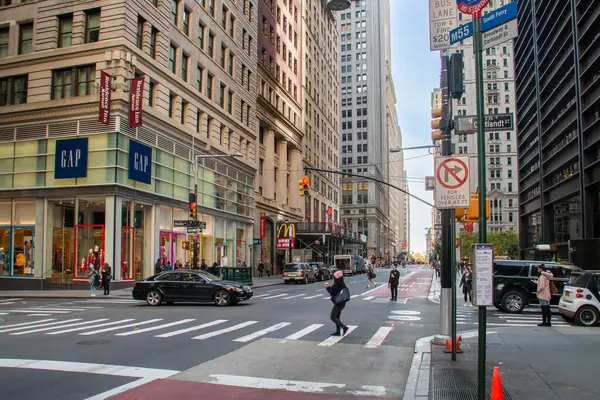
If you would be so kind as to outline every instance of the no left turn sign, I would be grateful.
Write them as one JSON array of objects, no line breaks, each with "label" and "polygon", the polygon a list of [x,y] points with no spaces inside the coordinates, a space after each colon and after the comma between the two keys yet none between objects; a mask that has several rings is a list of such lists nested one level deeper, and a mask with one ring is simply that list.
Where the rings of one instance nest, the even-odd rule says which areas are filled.
[{"label": "no left turn sign", "polygon": [[468,207],[470,204],[469,164],[469,157],[436,157],[436,178],[435,200],[437,208],[448,209],[463,207]]}]

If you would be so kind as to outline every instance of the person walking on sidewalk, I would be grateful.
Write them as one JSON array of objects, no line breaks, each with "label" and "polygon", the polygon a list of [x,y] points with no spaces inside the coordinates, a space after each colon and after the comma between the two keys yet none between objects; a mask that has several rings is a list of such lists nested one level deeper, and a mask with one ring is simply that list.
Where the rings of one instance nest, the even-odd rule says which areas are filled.
[{"label": "person walking on sidewalk", "polygon": [[376,274],[374,273],[372,265],[369,264],[368,266],[367,279],[367,288],[369,288],[372,286],[370,285],[375,285],[372,280],[373,279],[376,277]]},{"label": "person walking on sidewalk", "polygon": [[109,295],[110,293],[110,281],[112,280],[111,269],[109,263],[105,263],[103,268],[102,271],[102,276],[101,278],[104,291],[103,295]]},{"label": "person walking on sidewalk", "polygon": [[[348,327],[342,323],[341,318],[340,320],[342,310],[345,308],[346,302],[336,303],[336,296],[344,289],[348,290],[343,278],[343,271],[336,271],[333,276],[334,278],[334,284],[330,287],[328,283],[323,284],[325,288],[331,296],[331,301],[334,303],[330,314],[330,319],[335,323],[336,327],[336,331],[331,336],[337,336],[344,335],[348,332]],[[341,329],[343,333],[339,333]]]},{"label": "person walking on sidewalk", "polygon": [[397,266],[394,264],[392,267],[392,271],[390,272],[390,276],[388,282],[388,287],[391,291],[391,301],[397,301],[398,289],[400,276],[400,272],[397,270]]},{"label": "person walking on sidewalk", "polygon": [[460,282],[460,286],[462,289],[464,296],[465,306],[470,306],[472,303],[472,275],[470,268],[466,267],[463,275]]},{"label": "person walking on sidewalk", "polygon": [[90,284],[91,296],[94,297],[96,296],[96,288],[99,283],[99,280],[98,273],[92,264],[90,264],[88,271],[89,282]]},{"label": "person walking on sidewalk", "polygon": [[542,315],[543,322],[537,325],[540,326],[551,326],[551,312],[550,303],[552,292],[551,286],[555,286],[551,281],[553,274],[547,270],[544,264],[540,264],[538,267],[539,278],[537,284],[537,297],[539,301],[541,307]]}]

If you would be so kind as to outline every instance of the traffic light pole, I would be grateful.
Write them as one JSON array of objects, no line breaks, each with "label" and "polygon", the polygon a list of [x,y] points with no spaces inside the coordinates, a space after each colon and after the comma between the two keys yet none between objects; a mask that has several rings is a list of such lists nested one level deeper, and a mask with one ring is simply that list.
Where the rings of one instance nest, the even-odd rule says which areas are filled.
[{"label": "traffic light pole", "polygon": [[[192,268],[194,269],[198,269],[198,241],[196,238],[197,233],[192,237],[194,238],[192,242],[193,249],[192,250]],[[194,221],[197,221],[198,219],[197,215],[198,187],[197,183],[194,186],[194,195],[196,203],[196,211],[194,215]],[[197,178],[196,181],[197,182]]]},{"label": "traffic light pole", "polygon": [[[481,15],[475,15],[473,20],[474,28],[474,48],[476,80],[477,122],[478,171],[478,182],[479,196],[478,200],[479,216],[479,242],[483,244],[487,242],[486,205],[487,190],[486,189],[486,157],[485,116],[483,70],[483,45],[481,29]],[[479,306],[479,314],[478,321],[479,325],[478,340],[478,400],[485,400],[486,339],[486,306]]]}]

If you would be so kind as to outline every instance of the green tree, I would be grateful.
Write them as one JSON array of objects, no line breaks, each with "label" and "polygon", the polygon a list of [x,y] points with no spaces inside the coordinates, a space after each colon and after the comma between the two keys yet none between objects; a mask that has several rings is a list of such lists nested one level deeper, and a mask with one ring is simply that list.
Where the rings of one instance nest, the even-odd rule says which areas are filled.
[{"label": "green tree", "polygon": [[507,256],[514,259],[519,257],[519,238],[515,231],[504,231],[502,232],[492,232],[488,233],[488,242],[492,244],[494,249],[494,256]]},{"label": "green tree", "polygon": [[460,256],[468,259],[468,258],[472,257],[473,253],[473,244],[478,243],[478,233],[462,231],[458,234],[461,240],[460,251]]}]

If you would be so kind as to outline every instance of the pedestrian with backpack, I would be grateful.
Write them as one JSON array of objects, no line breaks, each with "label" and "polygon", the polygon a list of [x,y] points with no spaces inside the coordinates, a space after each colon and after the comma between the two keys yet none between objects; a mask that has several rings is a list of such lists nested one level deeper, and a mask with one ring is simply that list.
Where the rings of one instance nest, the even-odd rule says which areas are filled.
[{"label": "pedestrian with backpack", "polygon": [[330,315],[330,319],[336,324],[336,331],[330,335],[332,336],[342,336],[346,334],[349,328],[340,319],[342,310],[344,309],[347,302],[349,301],[350,297],[349,291],[344,281],[342,271],[336,271],[333,276],[335,281],[331,287],[326,282],[324,286],[330,295],[333,306]]},{"label": "pedestrian with backpack", "polygon": [[369,288],[372,286],[370,285],[375,285],[372,280],[376,277],[376,275],[373,270],[373,268],[369,263],[367,274],[367,280],[368,278],[367,284],[367,288]]}]

